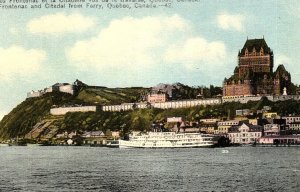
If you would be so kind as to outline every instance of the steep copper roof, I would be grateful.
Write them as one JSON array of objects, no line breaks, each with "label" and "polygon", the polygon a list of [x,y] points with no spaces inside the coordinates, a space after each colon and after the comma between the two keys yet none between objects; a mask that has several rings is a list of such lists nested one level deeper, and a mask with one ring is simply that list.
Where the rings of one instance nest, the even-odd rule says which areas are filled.
[{"label": "steep copper roof", "polygon": [[283,64],[280,64],[277,68],[275,72],[276,73],[281,73],[279,74],[286,73],[287,73],[287,71],[284,66]]},{"label": "steep copper roof", "polygon": [[270,53],[272,52],[270,48],[268,46],[265,40],[263,39],[247,39],[247,40],[244,45],[243,49],[241,50],[241,54],[244,55],[245,53],[246,47],[250,53],[251,51],[252,53],[253,48],[255,48],[257,53],[258,52],[259,52],[262,47],[264,49],[264,54]]}]

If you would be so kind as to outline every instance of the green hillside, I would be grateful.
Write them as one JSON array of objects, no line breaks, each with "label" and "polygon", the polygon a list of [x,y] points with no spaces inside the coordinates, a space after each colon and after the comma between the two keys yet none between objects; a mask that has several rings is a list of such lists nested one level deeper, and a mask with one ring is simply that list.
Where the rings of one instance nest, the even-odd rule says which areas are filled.
[{"label": "green hillside", "polygon": [[130,88],[100,88],[86,87],[88,88],[84,88],[81,90],[76,98],[77,99],[85,103],[94,104],[118,104],[132,102],[137,102],[142,100],[142,96],[147,94],[149,90],[150,89],[138,87]]},{"label": "green hillside", "polygon": [[168,117],[182,117],[186,120],[193,121],[197,121],[202,118],[234,118],[236,109],[250,109],[254,111],[262,109],[266,105],[272,107],[272,111],[284,115],[294,114],[299,116],[300,112],[300,101],[295,101],[271,102],[266,99],[255,102],[253,101],[246,104],[234,103],[225,103],[221,105],[209,106],[205,107],[201,106],[190,108],[161,110],[163,109],[147,109],[118,112],[105,112],[100,110],[96,112],[91,112],[81,113],[83,112],[68,113],[62,116],[53,116],[48,113],[52,106],[90,105],[117,104],[125,102],[139,102],[148,90],[145,88],[95,88],[90,87],[88,88],[82,88],[77,95],[71,95],[57,92],[49,93],[37,98],[28,98],[13,109],[9,114],[4,117],[0,123],[0,139],[21,138],[50,139],[59,133],[75,131],[79,132],[88,131],[100,130],[104,132],[118,130],[122,133],[126,133],[131,130],[150,130],[152,122],[159,121],[163,121]]},{"label": "green hillside", "polygon": [[[5,116],[0,123],[0,138],[13,138],[18,136],[21,137],[28,133],[37,123],[43,120],[54,118],[48,114],[52,106],[70,106],[75,104],[82,105],[92,105],[115,104],[119,104],[125,102],[137,102],[141,100],[143,94],[147,93],[148,89],[146,88],[99,88],[85,87],[80,90],[78,94],[74,96],[58,92],[48,93],[40,97],[34,98],[29,98],[24,101],[13,109],[9,114]],[[67,124],[61,123],[59,129],[63,129],[68,128]],[[69,116],[70,115],[66,115],[62,122],[68,122]],[[85,114],[81,114],[84,116]]]}]

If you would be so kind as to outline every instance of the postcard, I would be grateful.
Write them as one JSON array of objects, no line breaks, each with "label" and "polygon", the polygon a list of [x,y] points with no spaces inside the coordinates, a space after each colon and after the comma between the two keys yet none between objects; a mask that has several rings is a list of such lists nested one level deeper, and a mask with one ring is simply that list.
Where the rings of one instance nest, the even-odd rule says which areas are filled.
[{"label": "postcard", "polygon": [[300,27],[300,3],[295,0],[279,1],[237,0],[0,0],[0,86],[1,90],[0,99],[0,191],[299,191],[300,101],[299,73]]}]

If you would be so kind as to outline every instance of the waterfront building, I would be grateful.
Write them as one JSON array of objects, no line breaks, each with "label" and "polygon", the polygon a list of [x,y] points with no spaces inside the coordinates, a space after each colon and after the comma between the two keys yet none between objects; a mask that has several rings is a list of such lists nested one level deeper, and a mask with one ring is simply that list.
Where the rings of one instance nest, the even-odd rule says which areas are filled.
[{"label": "waterfront building", "polygon": [[216,130],[217,132],[218,126],[217,128],[217,123],[200,123],[199,126],[200,132],[203,133],[211,134],[215,134]]},{"label": "waterfront building", "polygon": [[270,136],[265,136],[258,139],[258,143],[261,144],[278,145],[299,145],[300,143],[300,135],[272,135]]},{"label": "waterfront building", "polygon": [[275,124],[271,123],[273,124],[266,124],[262,127],[264,127],[264,136],[277,135],[281,134],[280,133],[280,126],[279,124]]},{"label": "waterfront building", "polygon": [[231,97],[240,96],[242,97],[247,96],[252,97],[258,95],[258,96],[267,95],[282,95],[284,88],[287,90],[287,94],[290,94],[291,78],[290,73],[286,71],[283,65],[279,65],[275,72],[273,72],[274,63],[273,58],[273,52],[266,42],[264,38],[262,39],[247,39],[242,49],[238,54],[238,66],[235,68],[234,73],[229,79],[225,78],[223,88],[223,96],[227,96]]},{"label": "waterfront building", "polygon": [[232,143],[241,144],[248,144],[255,143],[262,135],[262,126],[254,125],[249,124],[249,123],[242,122],[238,124],[240,125],[230,127],[228,130],[228,136],[230,140]]},{"label": "waterfront building", "polygon": [[171,130],[171,131],[184,133],[195,133],[200,132],[200,130],[199,126],[192,126],[187,124],[189,123],[186,123],[182,122],[177,128],[177,125],[174,126]]},{"label": "waterfront building", "polygon": [[295,123],[296,122],[300,122],[300,116],[284,116],[281,118],[286,120],[286,124]]},{"label": "waterfront building", "polygon": [[118,131],[112,131],[111,133],[111,137],[114,139],[119,139],[120,137],[120,132]]},{"label": "waterfront building", "polygon": [[289,124],[289,130],[291,130],[300,131],[300,122],[293,122]]},{"label": "waterfront building", "polygon": [[299,134],[300,136],[300,122],[292,122],[294,123],[289,123],[291,124],[287,125],[287,129],[289,134],[297,134],[298,135]]},{"label": "waterfront building", "polygon": [[218,128],[216,132],[214,133],[217,134],[227,134],[228,132],[228,128],[233,127],[231,126],[235,126],[239,124],[239,121],[237,120],[229,120],[225,121],[219,121],[217,124]]},{"label": "waterfront building", "polygon": [[96,137],[106,136],[105,135],[102,131],[85,131],[81,136],[85,138]]},{"label": "waterfront building", "polygon": [[101,131],[88,131],[84,132],[81,136],[83,139],[83,144],[90,145],[101,145],[106,144],[107,138],[107,136]]},{"label": "waterfront building", "polygon": [[201,119],[199,120],[200,124],[199,123],[200,131],[203,133],[211,134],[215,134],[215,131],[216,133],[218,129],[217,122],[221,120],[220,119],[214,118],[209,118],[205,119]]}]

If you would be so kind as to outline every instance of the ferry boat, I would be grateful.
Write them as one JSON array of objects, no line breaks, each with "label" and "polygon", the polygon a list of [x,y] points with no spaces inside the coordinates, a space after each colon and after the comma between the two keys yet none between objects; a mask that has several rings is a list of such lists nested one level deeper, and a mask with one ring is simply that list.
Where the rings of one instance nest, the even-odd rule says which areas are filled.
[{"label": "ferry boat", "polygon": [[119,146],[119,141],[118,140],[114,140],[112,141],[108,141],[108,144],[107,142],[106,147],[113,148],[118,148]]},{"label": "ferry boat", "polygon": [[8,147],[10,145],[7,143],[0,143],[0,147]]},{"label": "ferry boat", "polygon": [[30,147],[35,147],[42,146],[44,144],[36,143],[27,143],[27,146]]},{"label": "ferry boat", "polygon": [[166,132],[150,132],[146,133],[133,133],[129,136],[129,140],[119,140],[119,148],[182,148],[203,147],[209,147],[213,146],[213,137],[210,135],[203,134],[199,133],[186,133]]}]

